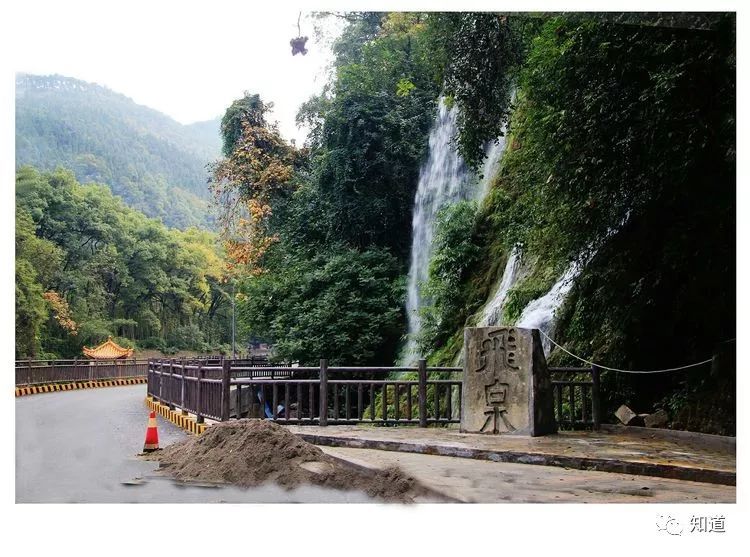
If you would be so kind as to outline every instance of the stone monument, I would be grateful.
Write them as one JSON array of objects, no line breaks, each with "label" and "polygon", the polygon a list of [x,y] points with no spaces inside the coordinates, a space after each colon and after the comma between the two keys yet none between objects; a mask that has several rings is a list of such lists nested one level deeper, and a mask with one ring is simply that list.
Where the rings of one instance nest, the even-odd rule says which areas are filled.
[{"label": "stone monument", "polygon": [[464,365],[461,407],[461,432],[473,433],[502,434],[506,433],[535,436],[555,433],[557,429],[554,415],[552,387],[538,330],[513,327],[478,327],[464,329]]}]

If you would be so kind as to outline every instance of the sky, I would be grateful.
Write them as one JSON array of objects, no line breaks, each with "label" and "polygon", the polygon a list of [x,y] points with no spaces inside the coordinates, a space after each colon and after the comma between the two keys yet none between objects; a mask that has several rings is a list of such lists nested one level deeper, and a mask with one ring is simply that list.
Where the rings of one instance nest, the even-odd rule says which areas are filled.
[{"label": "sky", "polygon": [[[259,11],[252,7],[258,3],[213,1],[201,9],[182,9],[169,2],[141,3],[137,2],[119,3],[123,9],[114,9],[106,3],[68,2],[51,3],[29,0],[15,8],[23,13],[21,21],[33,22],[13,55],[15,71],[34,74],[58,74],[100,84],[129,97],[136,102],[158,110],[184,124],[220,117],[229,105],[246,91],[259,94],[264,101],[275,103],[271,120],[277,120],[283,136],[301,144],[307,131],[297,129],[294,119],[299,106],[322,88],[326,80],[326,68],[331,61],[330,40],[316,41],[311,13],[303,12],[300,24],[303,37],[308,35],[308,54],[292,56],[289,40],[297,35],[297,24],[300,8],[293,3]],[[340,18],[330,17],[324,24],[327,34],[332,38],[342,26]]]}]

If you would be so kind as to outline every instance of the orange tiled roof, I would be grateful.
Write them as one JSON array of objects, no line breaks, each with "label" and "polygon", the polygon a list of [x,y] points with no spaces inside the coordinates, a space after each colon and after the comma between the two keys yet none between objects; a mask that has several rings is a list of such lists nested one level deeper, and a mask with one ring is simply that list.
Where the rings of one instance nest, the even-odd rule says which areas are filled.
[{"label": "orange tiled roof", "polygon": [[131,357],[133,353],[133,348],[123,348],[114,342],[111,337],[108,337],[107,341],[94,348],[88,348],[84,346],[83,353],[88,357],[94,359],[119,359]]}]

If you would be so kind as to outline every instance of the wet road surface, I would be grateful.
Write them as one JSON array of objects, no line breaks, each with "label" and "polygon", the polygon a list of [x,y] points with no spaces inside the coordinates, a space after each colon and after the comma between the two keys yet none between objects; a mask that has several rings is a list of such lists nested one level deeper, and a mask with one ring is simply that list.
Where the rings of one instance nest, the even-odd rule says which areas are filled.
[{"label": "wet road surface", "polygon": [[[272,484],[246,490],[229,486],[196,485],[177,482],[156,473],[158,463],[139,459],[136,455],[142,450],[148,419],[144,385],[42,394],[16,398],[16,502],[66,503],[71,502],[114,503],[247,502],[251,503],[336,502],[375,502],[363,493],[328,490],[310,486],[288,491]],[[375,450],[324,447],[325,452],[358,465],[377,468],[396,465],[425,484],[458,501],[491,503],[504,502],[734,502],[736,495],[735,487],[620,474],[565,469],[554,467],[480,461],[470,459]],[[187,433],[157,416],[161,447],[185,438]]]},{"label": "wet road surface", "polygon": [[[364,493],[327,490],[316,487],[303,487],[288,491],[273,484],[247,490],[233,487],[187,485],[156,474],[158,463],[140,460],[136,455],[142,451],[148,419],[148,410],[144,403],[146,392],[144,385],[42,394],[16,398],[16,503],[114,503],[247,502],[251,503],[334,502],[373,502]],[[182,439],[188,434],[157,416],[160,445],[165,446]]]}]

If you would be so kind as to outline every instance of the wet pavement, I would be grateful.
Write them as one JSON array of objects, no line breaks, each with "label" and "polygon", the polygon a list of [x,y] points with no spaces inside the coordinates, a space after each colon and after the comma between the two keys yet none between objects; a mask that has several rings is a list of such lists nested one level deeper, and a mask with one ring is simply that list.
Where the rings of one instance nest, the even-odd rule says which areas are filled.
[{"label": "wet pavement", "polygon": [[[373,502],[364,493],[327,490],[316,487],[304,487],[289,491],[274,485],[266,485],[246,490],[234,487],[188,484],[177,482],[156,473],[158,463],[141,460],[136,455],[142,450],[148,419],[148,410],[144,403],[146,392],[145,384],[132,386],[50,393],[16,398],[16,503],[180,503],[243,502],[254,503],[335,502]],[[188,434],[158,416],[159,441],[162,447],[184,438]]]},{"label": "wet pavement", "polygon": [[[428,486],[460,502],[495,502],[735,502],[735,487],[661,478],[505,462],[492,462],[452,456],[437,456],[433,451],[454,452],[463,457],[475,450],[515,451],[519,454],[560,454],[692,467],[708,467],[728,473],[735,471],[735,452],[733,440],[674,435],[650,430],[624,432],[572,432],[541,438],[469,435],[446,429],[388,428],[342,426],[316,427],[290,427],[297,433],[359,444],[389,442],[410,452],[324,447],[326,452],[360,466],[380,468],[395,464]],[[116,503],[244,502],[253,503],[334,502],[376,502],[363,493],[328,490],[311,486],[288,491],[273,484],[246,490],[234,487],[178,482],[157,473],[158,463],[140,459],[148,419],[144,385],[80,391],[59,392],[16,398],[16,502],[66,503],[71,502]],[[185,438],[186,432],[157,416],[161,447]],[[414,454],[415,447],[431,447],[432,454]]]},{"label": "wet pavement", "polygon": [[425,485],[459,502],[476,503],[732,503],[736,502],[736,487],[671,479],[593,471],[575,470],[546,466],[531,466],[526,464],[500,463],[456,457],[337,447],[321,447],[327,454],[357,465],[379,469],[395,465]]},{"label": "wet pavement", "polygon": [[290,430],[303,436],[306,440],[320,445],[396,451],[542,465],[647,475],[732,485],[736,480],[736,447],[734,438],[641,428],[616,428],[596,432],[588,431],[574,431],[539,437],[500,435],[464,434],[455,429],[441,428],[385,427],[337,425],[324,427],[314,426],[288,426]]}]

